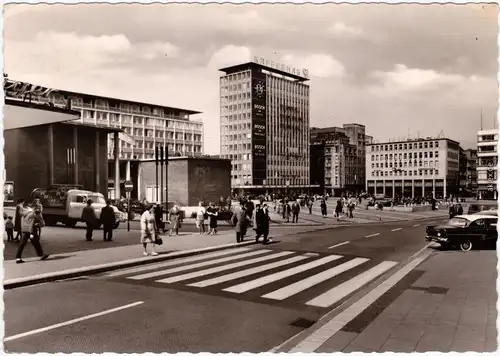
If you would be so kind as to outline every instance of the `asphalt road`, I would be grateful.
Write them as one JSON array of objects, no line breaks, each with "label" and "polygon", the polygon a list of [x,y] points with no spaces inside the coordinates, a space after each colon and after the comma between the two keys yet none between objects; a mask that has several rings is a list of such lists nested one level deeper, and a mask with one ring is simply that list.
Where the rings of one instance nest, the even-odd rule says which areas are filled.
[{"label": "asphalt road", "polygon": [[140,301],[142,304],[56,328],[26,335],[5,342],[6,352],[83,352],[87,353],[118,352],[265,352],[285,341],[311,324],[354,294],[371,286],[382,273],[410,256],[424,246],[424,222],[399,223],[344,227],[280,237],[279,242],[269,245],[221,251],[218,256],[208,254],[180,260],[169,261],[169,265],[157,264],[90,277],[86,279],[52,283],[5,291],[5,336],[9,337]]},{"label": "asphalt road", "polygon": [[[94,230],[93,242],[87,242],[85,239],[86,230],[84,225],[79,223],[75,228],[67,228],[62,226],[50,227],[44,227],[42,231],[42,245],[46,253],[53,254],[69,253],[79,251],[114,247],[139,244],[140,238],[140,226],[139,222],[133,221],[131,224],[131,232],[127,231],[127,225],[122,223],[117,229],[113,231],[113,242],[103,242],[103,230]],[[4,235],[4,241],[5,245],[4,252],[4,260],[10,260],[14,259],[18,248],[18,243],[7,242]],[[23,257],[27,258],[32,257],[36,257],[36,252],[29,242],[23,252]],[[198,231],[195,224],[184,224],[179,233],[194,233]],[[218,230],[222,232],[233,228],[230,226],[219,226]]]}]

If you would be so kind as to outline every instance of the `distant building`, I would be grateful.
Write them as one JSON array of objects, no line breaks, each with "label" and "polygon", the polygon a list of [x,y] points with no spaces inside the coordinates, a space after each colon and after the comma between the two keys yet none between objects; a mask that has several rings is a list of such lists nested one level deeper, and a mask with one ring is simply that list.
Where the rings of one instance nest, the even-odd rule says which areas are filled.
[{"label": "distant building", "polygon": [[254,62],[249,62],[220,69],[225,73],[220,79],[220,111],[221,157],[232,160],[232,172],[231,187],[239,192],[246,191],[257,193],[296,193],[310,188],[309,179],[310,170],[309,155],[309,86],[305,83],[308,79],[294,71],[290,73],[280,69],[273,68],[271,64],[257,58]]},{"label": "distant building", "polygon": [[311,128],[310,132],[311,150],[311,162],[320,162],[324,162],[321,167],[316,163],[315,164],[316,171],[311,169],[311,183],[319,181],[323,176],[322,193],[326,192],[338,196],[350,193],[356,194],[365,190],[366,144],[372,142],[372,137],[365,134],[365,125],[355,124],[346,124],[341,128],[337,127],[319,128]]},{"label": "distant building", "polygon": [[368,193],[393,197],[429,197],[442,198],[451,195],[455,196],[459,194],[459,142],[446,138],[429,138],[394,142],[374,143],[367,145],[366,177]]},{"label": "distant building", "polygon": [[[109,195],[112,199],[123,195],[124,188],[123,184],[126,179],[130,179],[131,163],[137,160],[153,159],[155,146],[160,145],[168,147],[170,156],[201,156],[203,152],[203,122],[191,120],[191,116],[201,112],[191,110],[127,100],[42,87],[28,83],[5,79],[3,84],[7,99],[40,104],[44,104],[51,107],[63,107],[81,112],[79,123],[107,128],[117,128],[122,130],[119,136],[118,154],[119,162],[118,166],[114,163],[115,154],[114,135],[108,135],[107,142],[108,148],[107,155],[110,160]],[[116,174],[120,175],[120,187],[114,187]],[[125,171],[125,176],[119,173]]]},{"label": "distant building", "polygon": [[477,173],[478,195],[479,199],[498,199],[497,184],[498,154],[497,149],[499,132],[497,128],[490,130],[482,130],[477,132]]},{"label": "distant building", "polygon": [[472,196],[476,196],[478,187],[477,182],[477,162],[478,158],[476,149],[466,149],[465,152],[467,162],[466,169],[466,187],[467,191],[470,191]]}]

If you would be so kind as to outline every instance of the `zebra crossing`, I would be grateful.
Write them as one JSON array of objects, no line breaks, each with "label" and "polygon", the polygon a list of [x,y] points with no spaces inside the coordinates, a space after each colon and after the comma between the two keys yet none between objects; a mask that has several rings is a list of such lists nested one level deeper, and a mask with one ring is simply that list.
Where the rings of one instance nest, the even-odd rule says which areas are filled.
[{"label": "zebra crossing", "polygon": [[289,306],[324,308],[332,308],[349,296],[375,280],[395,266],[398,262],[390,261],[377,261],[367,258],[334,254],[307,253],[298,251],[283,251],[264,248],[243,247],[225,250],[116,271],[104,274],[102,277],[122,282],[136,283],[191,291],[226,297],[274,304],[285,303]]}]

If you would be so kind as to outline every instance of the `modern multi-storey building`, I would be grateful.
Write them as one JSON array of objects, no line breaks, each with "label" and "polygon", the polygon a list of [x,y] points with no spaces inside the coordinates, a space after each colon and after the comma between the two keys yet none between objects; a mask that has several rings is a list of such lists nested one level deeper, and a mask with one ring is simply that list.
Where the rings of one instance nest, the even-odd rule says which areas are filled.
[{"label": "modern multi-storey building", "polygon": [[465,149],[466,167],[466,180],[465,185],[466,191],[470,193],[473,197],[477,195],[477,161],[478,157],[477,156],[477,149]]},{"label": "modern multi-storey building", "polygon": [[320,176],[323,177],[322,187],[325,192],[337,196],[351,193],[356,194],[365,190],[366,144],[371,143],[372,137],[365,134],[365,126],[358,124],[344,124],[342,128],[337,127],[319,128],[312,128],[310,132],[311,150],[311,162],[315,162],[320,161],[325,163],[321,167],[315,163],[315,171],[311,170],[311,181],[321,181]]},{"label": "modern multi-storey building", "polygon": [[368,193],[393,197],[427,197],[442,198],[448,196],[454,196],[458,194],[459,180],[459,142],[446,138],[429,138],[394,142],[374,143],[367,145],[366,177]]},{"label": "modern multi-storey building", "polygon": [[239,191],[243,190],[257,193],[272,192],[286,192],[295,193],[309,187],[309,86],[305,84],[308,79],[297,71],[278,66],[256,57],[253,61],[221,69],[225,74],[220,78],[221,156],[232,160],[232,188]]},{"label": "modern multi-storey building", "polygon": [[[170,156],[201,156],[203,152],[203,123],[199,120],[192,120],[190,116],[201,113],[197,111],[132,101],[56,89],[43,88],[27,83],[6,79],[5,89],[7,98],[17,100],[29,101],[34,103],[45,104],[56,107],[71,104],[71,109],[81,112],[80,123],[105,127],[120,128],[127,135],[120,135],[119,150],[120,171],[126,173],[121,180],[122,186],[125,179],[130,179],[131,162],[150,159],[154,158],[155,146],[162,145],[168,148]],[[114,160],[114,144],[113,135],[108,135],[108,159]],[[110,179],[110,193],[113,198],[116,190],[113,188],[114,180]],[[110,174],[114,171],[114,163],[110,162]],[[25,92],[26,86],[31,86],[30,93]]]},{"label": "modern multi-storey building", "polygon": [[497,184],[498,154],[497,150],[499,130],[497,129],[492,129],[490,130],[482,130],[477,133],[477,159],[478,157],[477,166],[477,173],[478,195],[479,199],[498,199]]}]

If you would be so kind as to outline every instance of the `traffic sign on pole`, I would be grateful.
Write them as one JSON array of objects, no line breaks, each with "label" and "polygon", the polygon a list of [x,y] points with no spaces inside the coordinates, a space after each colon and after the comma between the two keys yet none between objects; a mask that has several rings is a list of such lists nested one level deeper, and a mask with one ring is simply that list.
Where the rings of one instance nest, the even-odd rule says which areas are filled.
[{"label": "traffic sign on pole", "polygon": [[133,190],[133,182],[128,180],[127,179],[124,183],[124,187],[127,192],[129,192]]}]

